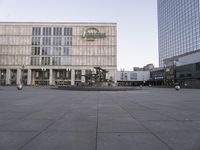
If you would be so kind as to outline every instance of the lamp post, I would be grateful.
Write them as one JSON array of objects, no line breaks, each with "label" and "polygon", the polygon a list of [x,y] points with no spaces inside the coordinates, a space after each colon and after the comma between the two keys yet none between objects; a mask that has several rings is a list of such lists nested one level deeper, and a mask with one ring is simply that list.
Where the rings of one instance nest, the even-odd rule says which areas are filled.
[{"label": "lamp post", "polygon": [[41,68],[42,72],[42,81],[44,85],[44,74],[46,70],[46,68]]},{"label": "lamp post", "polygon": [[175,85],[176,83],[176,61],[173,61],[173,68],[174,80]]},{"label": "lamp post", "polygon": [[25,65],[22,65],[22,73],[21,80],[21,84],[24,85],[24,71]]},{"label": "lamp post", "polygon": [[121,69],[121,73],[120,77],[122,82],[121,81],[121,86],[123,86],[124,82],[123,83],[124,79],[124,68]]},{"label": "lamp post", "polygon": [[166,84],[166,63],[164,64],[163,75],[163,83],[165,87]]},{"label": "lamp post", "polygon": [[180,90],[180,86],[177,82],[176,77],[176,61],[173,61],[173,69],[174,77],[175,89],[176,91]]},{"label": "lamp post", "polygon": [[19,85],[18,83],[17,88],[19,90],[21,90],[23,89],[23,82],[24,70],[25,66],[23,64],[21,69],[22,73],[21,78]]},{"label": "lamp post", "polygon": [[3,85],[4,75],[3,71],[2,73],[1,71],[1,76],[0,81],[1,79],[1,85]]}]

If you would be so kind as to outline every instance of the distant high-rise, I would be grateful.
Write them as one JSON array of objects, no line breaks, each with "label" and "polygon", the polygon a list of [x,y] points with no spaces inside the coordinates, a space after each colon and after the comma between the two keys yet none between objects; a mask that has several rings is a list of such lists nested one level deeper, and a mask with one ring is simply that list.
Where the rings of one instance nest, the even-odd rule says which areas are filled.
[{"label": "distant high-rise", "polygon": [[200,0],[157,0],[158,10],[158,24],[159,58],[159,66],[164,66],[163,61],[165,59],[180,55],[182,54],[200,49]]}]

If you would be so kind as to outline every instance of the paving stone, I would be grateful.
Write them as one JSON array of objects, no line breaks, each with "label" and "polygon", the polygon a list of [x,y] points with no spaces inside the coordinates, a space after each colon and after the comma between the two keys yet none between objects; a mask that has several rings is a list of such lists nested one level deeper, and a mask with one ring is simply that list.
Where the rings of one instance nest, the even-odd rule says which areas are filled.
[{"label": "paving stone", "polygon": [[99,133],[98,136],[98,141],[97,150],[170,150],[168,147],[152,135],[148,133]]},{"label": "paving stone", "polygon": [[42,131],[48,127],[52,122],[51,120],[17,120],[19,121],[11,122],[1,126],[0,131],[8,131],[12,132],[19,131],[28,131],[26,132],[33,131]]},{"label": "paving stone", "polygon": [[0,112],[0,120],[5,119],[21,119],[27,116],[28,114],[27,113],[23,113],[9,112]]},{"label": "paving stone", "polygon": [[96,131],[97,121],[97,117],[92,115],[89,115],[89,116],[77,114],[71,113],[69,116],[64,119],[58,120],[50,127],[49,127],[47,131],[49,132],[54,131],[65,131],[82,132],[90,132],[95,133]]},{"label": "paving stone", "polygon": [[40,135],[31,142],[25,146],[22,150],[66,150],[95,150],[95,145],[96,139],[95,141],[96,136],[95,134],[87,133],[79,133],[65,132],[63,133],[44,133]]},{"label": "paving stone", "polygon": [[164,141],[171,147],[173,148],[171,149],[178,150],[200,150],[200,132],[164,132],[160,133],[160,132],[155,134],[158,136]]},{"label": "paving stone", "polygon": [[99,115],[98,128],[98,132],[147,132],[147,130],[139,124],[136,120],[132,118],[128,115]]},{"label": "paving stone", "polygon": [[37,132],[0,132],[0,150],[16,150],[23,146],[25,144],[32,138],[38,134]]},{"label": "paving stone", "polygon": [[27,119],[57,119],[63,116],[65,113],[61,112],[35,112],[37,113],[33,113],[29,115],[26,117],[24,118]]},{"label": "paving stone", "polygon": [[200,127],[199,126],[196,122],[190,121],[143,121],[142,124],[146,127],[153,132],[157,133],[158,132],[185,132],[200,131]]},{"label": "paving stone", "polygon": [[136,119],[139,120],[167,120],[165,121],[170,120],[168,121],[174,120],[173,118],[168,116],[163,113],[159,113],[158,111],[150,110],[152,111],[148,110],[143,110],[145,111],[138,111],[130,114]]}]

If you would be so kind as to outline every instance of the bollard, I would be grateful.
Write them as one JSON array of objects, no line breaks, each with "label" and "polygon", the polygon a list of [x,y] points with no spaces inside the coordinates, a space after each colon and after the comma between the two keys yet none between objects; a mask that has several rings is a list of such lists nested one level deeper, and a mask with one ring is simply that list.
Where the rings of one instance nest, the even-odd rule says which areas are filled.
[{"label": "bollard", "polygon": [[176,85],[175,88],[176,91],[180,90],[180,86],[178,85]]},{"label": "bollard", "polygon": [[18,90],[22,90],[23,88],[22,84],[18,84],[17,87]]}]

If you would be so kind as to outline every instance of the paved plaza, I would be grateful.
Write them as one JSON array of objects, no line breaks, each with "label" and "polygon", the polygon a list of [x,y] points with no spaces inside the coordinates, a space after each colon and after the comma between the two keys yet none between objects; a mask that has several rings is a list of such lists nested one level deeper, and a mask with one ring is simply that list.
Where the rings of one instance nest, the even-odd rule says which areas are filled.
[{"label": "paved plaza", "polygon": [[143,88],[142,90],[126,91],[77,91],[55,90],[48,87],[24,87],[23,91],[19,91],[14,87],[0,87],[0,150],[200,150],[200,90],[196,89],[182,89],[178,91],[166,88]]}]

